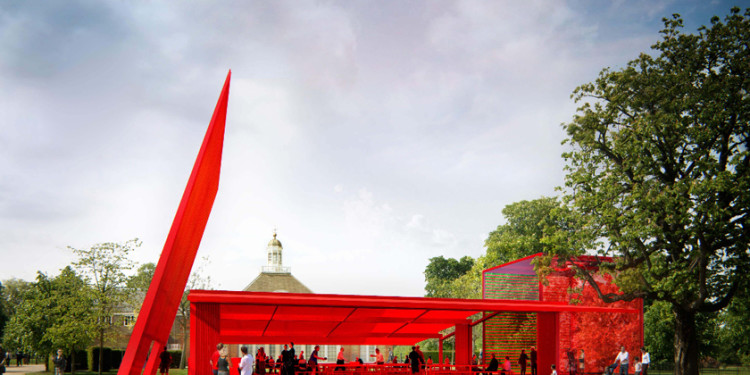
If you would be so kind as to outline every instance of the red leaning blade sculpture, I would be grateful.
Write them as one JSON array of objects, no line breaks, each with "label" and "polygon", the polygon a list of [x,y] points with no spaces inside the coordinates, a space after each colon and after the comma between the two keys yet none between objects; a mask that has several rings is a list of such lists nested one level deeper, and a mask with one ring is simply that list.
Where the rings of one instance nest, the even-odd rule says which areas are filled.
[{"label": "red leaning blade sculpture", "polygon": [[[165,244],[125,353],[117,375],[134,375],[142,373],[150,375],[155,374],[159,355],[168,339],[204,230],[218,189],[231,71],[230,69],[177,212]],[[143,367],[148,356],[148,366]],[[149,351],[153,354],[149,357]]]}]

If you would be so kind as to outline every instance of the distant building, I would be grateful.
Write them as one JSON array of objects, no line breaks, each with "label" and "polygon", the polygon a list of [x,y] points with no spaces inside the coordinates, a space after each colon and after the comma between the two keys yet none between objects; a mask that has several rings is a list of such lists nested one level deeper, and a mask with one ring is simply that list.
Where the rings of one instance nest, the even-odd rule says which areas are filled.
[{"label": "distant building", "polygon": [[[314,293],[309,288],[292,275],[291,268],[283,265],[283,247],[274,230],[273,237],[267,245],[267,265],[262,267],[259,275],[243,289],[243,291],[260,292],[295,293]],[[366,361],[370,359],[369,355],[374,353],[375,346],[344,345],[347,361],[352,361],[358,356]],[[254,356],[261,345],[271,358],[276,358],[282,352],[282,345],[254,344],[249,344],[248,349]],[[330,362],[334,362],[340,347],[339,345],[322,345],[318,354],[322,357],[328,357]],[[296,348],[297,355],[304,350],[305,357],[309,358],[315,343],[297,343]],[[386,355],[392,347],[382,347]],[[239,346],[232,350],[239,354]]]}]

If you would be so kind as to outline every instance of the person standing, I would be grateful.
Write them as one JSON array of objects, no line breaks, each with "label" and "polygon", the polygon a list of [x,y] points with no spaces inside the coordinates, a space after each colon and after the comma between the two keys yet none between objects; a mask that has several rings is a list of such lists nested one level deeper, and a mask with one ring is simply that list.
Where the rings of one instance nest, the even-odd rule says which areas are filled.
[{"label": "person standing", "polygon": [[55,375],[63,375],[65,371],[67,363],[67,362],[63,354],[63,350],[62,349],[58,349],[57,351],[57,355],[55,356],[53,360]]},{"label": "person standing", "polygon": [[312,369],[313,373],[317,373],[318,364],[318,360],[327,360],[327,357],[319,357],[318,353],[320,348],[317,344],[314,348],[313,352],[312,352],[308,362],[308,366]]},{"label": "person standing", "polygon": [[248,349],[246,346],[242,346],[240,349],[243,355],[239,363],[240,375],[253,375],[253,370],[254,360],[252,355],[248,353]]},{"label": "person standing", "polygon": [[526,368],[528,359],[528,355],[524,352],[526,351],[522,349],[521,353],[519,357],[518,362],[520,366],[520,375],[525,375],[526,373]]},{"label": "person standing", "polygon": [[171,364],[172,360],[172,358],[170,354],[167,350],[166,346],[165,346],[160,354],[160,358],[159,369],[160,374],[168,374],[169,368]]},{"label": "person standing", "polygon": [[422,371],[425,367],[425,363],[426,363],[424,355],[420,348],[420,345],[416,345],[416,352],[418,353],[420,362],[420,368]]},{"label": "person standing", "polygon": [[580,352],[579,363],[579,368],[581,375],[583,375],[585,372],[585,356],[584,351],[582,348]]},{"label": "person standing", "polygon": [[622,375],[628,375],[628,373],[629,353],[626,351],[624,346],[621,346],[621,350],[618,354],[614,362],[616,364],[618,361],[620,365],[620,370],[619,374]]},{"label": "person standing", "polygon": [[557,373],[555,365],[553,365],[555,364],[551,365],[551,375],[557,375]]},{"label": "person standing", "polygon": [[220,357],[220,352],[223,348],[224,347],[223,343],[218,343],[216,346],[216,350],[212,355],[209,361],[209,363],[212,369],[213,375],[218,375],[218,361]]},{"label": "person standing", "polygon": [[218,375],[229,375],[231,366],[231,361],[228,355],[228,348],[223,346],[220,352],[220,356],[217,361],[217,365]]},{"label": "person standing", "polygon": [[418,373],[420,370],[421,365],[419,353],[417,352],[417,348],[416,346],[412,346],[412,351],[409,353],[408,358],[411,368],[412,373]]},{"label": "person standing", "polygon": [[[344,347],[341,347],[337,356],[336,364],[339,365],[344,365],[345,363],[344,351]],[[345,367],[341,366],[337,366],[335,370],[336,371],[341,371],[345,370]]]},{"label": "person standing", "polygon": [[534,346],[532,346],[530,350],[530,357],[531,375],[537,375],[537,352]]},{"label": "person standing", "polygon": [[645,347],[641,347],[642,359],[641,363],[642,371],[642,375],[647,375],[648,368],[650,363],[650,356]]},{"label": "person standing", "polygon": [[255,360],[256,360],[256,373],[261,375],[265,375],[266,372],[265,367],[266,369],[267,358],[265,354],[264,349],[263,347],[260,347],[257,352]]},{"label": "person standing", "polygon": [[296,353],[293,342],[290,342],[290,346],[288,351],[288,355],[284,363],[287,368],[287,375],[294,375],[295,373],[295,366],[294,366],[296,358]]},{"label": "person standing", "polygon": [[380,348],[375,348],[376,354],[371,354],[370,357],[375,357],[376,361],[376,364],[381,365],[383,365],[385,362],[384,358],[379,349]]}]

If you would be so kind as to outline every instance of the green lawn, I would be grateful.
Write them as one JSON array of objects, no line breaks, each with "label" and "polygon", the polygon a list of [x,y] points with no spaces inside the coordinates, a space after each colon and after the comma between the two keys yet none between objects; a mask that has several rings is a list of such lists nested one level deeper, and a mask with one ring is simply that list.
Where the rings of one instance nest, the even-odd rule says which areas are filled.
[{"label": "green lawn", "polygon": [[[187,375],[187,369],[169,369],[169,375]],[[98,375],[98,371],[76,370],[75,375]],[[110,371],[104,372],[101,374],[106,375],[117,375],[117,370],[115,369]],[[51,375],[55,372],[46,372],[41,372],[35,373],[33,374],[46,375]],[[70,373],[66,372],[66,375],[70,375]],[[156,374],[158,375],[158,370]]]}]

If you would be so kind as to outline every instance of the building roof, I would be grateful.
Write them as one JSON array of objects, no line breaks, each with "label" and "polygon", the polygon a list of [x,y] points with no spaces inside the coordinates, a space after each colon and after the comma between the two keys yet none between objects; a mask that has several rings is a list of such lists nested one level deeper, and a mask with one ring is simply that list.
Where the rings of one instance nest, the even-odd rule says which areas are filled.
[{"label": "building roof", "polygon": [[303,284],[290,273],[280,273],[262,272],[249,284],[242,290],[248,292],[276,292],[299,293],[313,293],[310,289]]}]

